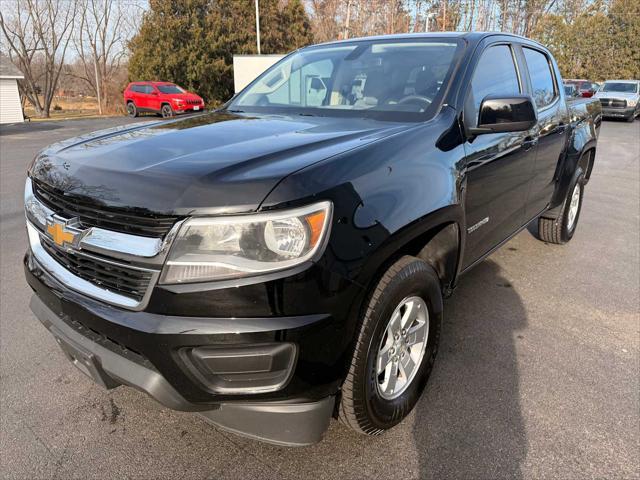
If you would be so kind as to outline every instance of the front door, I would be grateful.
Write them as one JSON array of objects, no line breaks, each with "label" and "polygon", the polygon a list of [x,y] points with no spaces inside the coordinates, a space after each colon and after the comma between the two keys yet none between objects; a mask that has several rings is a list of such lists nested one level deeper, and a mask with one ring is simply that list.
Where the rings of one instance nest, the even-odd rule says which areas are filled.
[{"label": "front door", "polygon": [[[466,191],[465,196],[466,218],[466,241],[463,268],[468,267],[520,228],[525,221],[525,205],[534,166],[537,137],[534,128],[530,131],[484,134],[471,138],[465,143],[466,165]],[[498,44],[485,49],[476,66],[465,102],[465,123],[476,127],[481,102],[488,94],[506,97],[524,92],[523,80],[519,76],[513,48],[508,44]]]}]

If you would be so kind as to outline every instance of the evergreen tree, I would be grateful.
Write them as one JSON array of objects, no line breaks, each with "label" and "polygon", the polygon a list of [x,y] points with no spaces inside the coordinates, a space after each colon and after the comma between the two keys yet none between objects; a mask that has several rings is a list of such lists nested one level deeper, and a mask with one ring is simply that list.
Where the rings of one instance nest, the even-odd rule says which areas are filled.
[{"label": "evergreen tree", "polygon": [[583,78],[599,81],[610,79],[640,79],[640,2],[636,0],[612,0],[608,3],[596,1],[582,13],[575,15],[570,19],[558,14],[546,14],[539,22],[533,36],[552,51],[565,78]]},{"label": "evergreen tree", "polygon": [[[172,81],[200,94],[210,104],[220,104],[233,95],[233,75],[232,60],[234,54],[257,54],[254,3],[246,0],[150,0],[149,10],[145,13],[139,33],[130,42],[131,55],[129,65],[129,77],[131,81],[144,80]],[[265,54],[285,53],[313,42],[309,20],[300,0],[260,0],[261,52]]]}]

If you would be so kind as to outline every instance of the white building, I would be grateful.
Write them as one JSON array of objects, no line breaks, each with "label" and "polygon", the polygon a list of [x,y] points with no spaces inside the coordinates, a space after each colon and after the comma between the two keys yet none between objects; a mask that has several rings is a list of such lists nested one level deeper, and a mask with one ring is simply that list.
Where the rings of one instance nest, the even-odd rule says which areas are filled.
[{"label": "white building", "polygon": [[0,54],[0,124],[24,122],[24,121],[17,81],[24,78],[23,74],[16,68],[6,56]]},{"label": "white building", "polygon": [[233,55],[234,83],[234,88],[236,94],[272,65],[281,59],[285,55]]}]

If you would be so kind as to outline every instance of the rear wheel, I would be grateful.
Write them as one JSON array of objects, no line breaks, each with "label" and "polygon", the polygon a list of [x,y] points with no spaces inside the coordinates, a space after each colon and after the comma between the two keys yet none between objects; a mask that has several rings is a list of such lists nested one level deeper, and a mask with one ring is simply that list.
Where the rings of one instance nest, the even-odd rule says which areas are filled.
[{"label": "rear wheel", "polygon": [[168,104],[163,104],[161,108],[161,114],[163,118],[169,118],[174,116],[174,113],[172,107]]},{"label": "rear wheel", "polygon": [[581,168],[578,168],[571,183],[559,217],[553,218],[540,217],[538,223],[538,236],[540,240],[550,243],[559,244],[563,244],[571,240],[575,232],[580,214],[584,191],[584,174]]},{"label": "rear wheel", "polygon": [[405,256],[390,267],[378,283],[370,296],[363,316],[351,365],[343,386],[339,409],[340,420],[354,430],[367,435],[377,435],[399,423],[414,407],[423,391],[433,366],[438,346],[442,321],[440,283],[436,273],[431,266],[417,258]]},{"label": "rear wheel", "polygon": [[130,102],[127,102],[126,108],[128,116],[133,117],[137,117],[138,115],[138,111],[133,101],[128,101]]}]

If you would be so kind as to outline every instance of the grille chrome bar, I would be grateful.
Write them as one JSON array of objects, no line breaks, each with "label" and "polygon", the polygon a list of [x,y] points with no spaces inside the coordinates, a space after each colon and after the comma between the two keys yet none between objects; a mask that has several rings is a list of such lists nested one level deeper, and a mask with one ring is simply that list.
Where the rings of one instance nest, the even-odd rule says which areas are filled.
[{"label": "grille chrome bar", "polygon": [[41,244],[46,252],[67,269],[77,276],[93,283],[101,287],[135,299],[139,301],[143,298],[153,275],[154,271],[145,269],[133,268],[119,264],[79,252],[63,250],[56,247],[45,237],[41,237]]},{"label": "grille chrome bar", "polygon": [[[77,219],[59,215],[45,204],[34,194],[32,180],[28,178],[25,184],[25,211],[29,241],[34,258],[41,267],[71,289],[80,293],[116,306],[137,311],[145,308],[160,274],[168,250],[182,223],[178,221],[163,238],[148,237],[107,230],[97,227],[83,228],[78,224]],[[63,224],[63,231],[72,231],[76,237],[71,244],[54,244],[48,229],[49,223],[52,218]]]},{"label": "grille chrome bar", "polygon": [[[134,235],[93,227],[84,230],[79,245],[81,249],[127,261],[134,261],[148,263],[154,265],[161,265],[168,248],[178,231],[182,221],[177,221],[164,239]],[[57,214],[33,194],[32,180],[28,178],[26,181],[24,198],[27,217],[40,231],[46,231],[47,219]]]},{"label": "grille chrome bar", "polygon": [[152,271],[149,281],[148,287],[141,298],[137,299],[100,286],[77,275],[70,270],[66,268],[49,254],[43,246],[41,239],[41,232],[29,221],[27,221],[27,229],[31,250],[38,263],[58,280],[73,290],[77,292],[110,304],[126,308],[132,310],[142,310],[147,304],[152,291],[152,287],[157,281],[160,271]]},{"label": "grille chrome bar", "polygon": [[600,102],[603,107],[622,108],[626,108],[627,104],[626,100],[619,99],[603,98],[599,98]]}]

